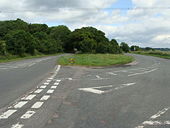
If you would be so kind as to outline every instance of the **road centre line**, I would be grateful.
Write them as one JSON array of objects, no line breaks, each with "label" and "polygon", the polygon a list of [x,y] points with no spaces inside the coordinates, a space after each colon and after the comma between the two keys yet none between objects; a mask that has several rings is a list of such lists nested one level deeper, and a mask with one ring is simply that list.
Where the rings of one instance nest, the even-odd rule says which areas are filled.
[{"label": "road centre line", "polygon": [[33,93],[41,93],[43,90],[44,89],[38,89]]},{"label": "road centre line", "polygon": [[48,86],[40,86],[41,89],[44,89]]},{"label": "road centre line", "polygon": [[150,117],[150,119],[155,119],[166,113],[170,108],[169,106],[168,108],[164,108],[164,109],[160,111],[156,114]]},{"label": "road centre line", "polygon": [[45,82],[44,85],[49,85],[49,83]]},{"label": "road centre line", "polygon": [[46,80],[47,83],[51,82],[53,80]]},{"label": "road centre line", "polygon": [[29,95],[25,97],[24,97],[20,100],[31,100],[37,95],[34,94],[30,94],[32,95]]},{"label": "road centre line", "polygon": [[62,81],[58,79],[55,81],[60,82]]},{"label": "road centre line", "polygon": [[18,110],[9,110],[3,113],[2,114],[1,116],[0,114],[0,120],[3,119],[7,119],[8,118]]},{"label": "road centre line", "polygon": [[78,89],[86,92],[91,92],[97,94],[102,94],[106,91],[103,91],[91,88],[80,88]]},{"label": "road centre line", "polygon": [[58,87],[56,86],[51,86],[51,89],[56,89]]},{"label": "road centre line", "polygon": [[35,109],[40,108],[43,104],[45,102],[37,102],[33,105],[32,106],[31,108]]},{"label": "road centre line", "polygon": [[44,95],[40,100],[40,101],[44,101],[49,99],[50,97],[50,95]]},{"label": "road centre line", "polygon": [[59,85],[59,83],[54,83],[54,85]]},{"label": "road centre line", "polygon": [[51,94],[55,91],[50,89],[49,89],[47,92],[47,94]]},{"label": "road centre line", "polygon": [[21,128],[25,125],[21,124],[18,123],[14,125],[13,124],[11,128]]},{"label": "road centre line", "polygon": [[136,73],[128,75],[129,76],[134,76],[138,75],[145,74],[158,70],[158,68],[154,69],[147,71],[139,73]]},{"label": "road centre line", "polygon": [[27,119],[34,115],[36,112],[34,111],[28,111],[23,115],[22,114],[21,119]]},{"label": "road centre line", "polygon": [[84,88],[80,88],[77,90],[86,91],[84,92],[89,92],[97,94],[102,94],[110,92],[114,90],[118,90],[129,86],[135,85],[137,83],[126,83],[128,84],[123,84],[113,89],[109,89],[105,91],[100,90],[98,89],[106,88],[110,88],[114,86],[112,85],[104,86],[94,87]]},{"label": "road centre line", "polygon": [[156,119],[166,113],[170,108],[170,107],[166,107],[168,108],[165,108],[155,114],[150,117],[148,121],[145,121],[140,125],[134,128],[143,128],[148,125],[170,125],[170,121],[158,122],[160,121],[154,121],[152,120]]},{"label": "road centre line", "polygon": [[24,105],[28,103],[28,101],[21,101],[17,103],[14,107],[15,108],[22,108]]}]

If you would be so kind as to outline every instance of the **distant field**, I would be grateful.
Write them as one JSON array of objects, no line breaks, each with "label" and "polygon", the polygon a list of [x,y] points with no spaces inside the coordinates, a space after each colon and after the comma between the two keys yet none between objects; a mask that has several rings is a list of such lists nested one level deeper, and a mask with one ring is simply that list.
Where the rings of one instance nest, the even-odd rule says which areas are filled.
[{"label": "distant field", "polygon": [[139,51],[135,52],[131,52],[134,53],[144,55],[146,55],[158,57],[168,59],[170,59],[170,52],[156,51]]},{"label": "distant field", "polygon": [[70,65],[87,66],[102,66],[117,65],[129,63],[133,61],[134,59],[133,57],[124,55],[106,54],[75,54],[77,55],[64,56],[60,57],[59,61],[58,62],[59,64],[64,65]]}]

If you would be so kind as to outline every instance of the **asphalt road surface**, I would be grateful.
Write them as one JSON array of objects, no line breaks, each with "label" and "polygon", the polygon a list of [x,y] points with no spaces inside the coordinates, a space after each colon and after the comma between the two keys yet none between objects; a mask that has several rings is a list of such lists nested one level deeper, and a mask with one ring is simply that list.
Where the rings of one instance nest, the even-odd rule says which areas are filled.
[{"label": "asphalt road surface", "polygon": [[55,66],[57,57],[50,57],[21,61],[13,63],[0,64],[0,128],[170,128],[170,60],[140,55],[132,55],[136,58],[136,62],[128,65],[114,67],[98,68],[73,67],[69,66],[65,67],[59,65]]}]

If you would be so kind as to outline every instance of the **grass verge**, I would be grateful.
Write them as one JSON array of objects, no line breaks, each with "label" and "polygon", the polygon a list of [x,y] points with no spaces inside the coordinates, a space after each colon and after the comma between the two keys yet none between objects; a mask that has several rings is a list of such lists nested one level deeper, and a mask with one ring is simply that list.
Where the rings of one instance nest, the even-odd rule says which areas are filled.
[{"label": "grass verge", "polygon": [[24,57],[14,56],[15,55],[5,56],[0,56],[0,63],[4,63],[9,62],[22,60],[29,59],[38,58],[50,56],[53,56],[61,54],[62,53],[58,53],[56,54],[42,55],[37,55],[33,56],[29,55]]},{"label": "grass verge", "polygon": [[126,64],[131,62],[135,59],[133,57],[119,54],[118,55],[112,54],[74,54],[76,55],[63,56],[59,58],[58,63],[62,65],[81,66],[106,66],[115,65]]},{"label": "grass verge", "polygon": [[135,52],[131,52],[137,54],[152,56],[157,57],[158,57],[166,59],[170,59],[170,52],[156,51],[139,51]]}]

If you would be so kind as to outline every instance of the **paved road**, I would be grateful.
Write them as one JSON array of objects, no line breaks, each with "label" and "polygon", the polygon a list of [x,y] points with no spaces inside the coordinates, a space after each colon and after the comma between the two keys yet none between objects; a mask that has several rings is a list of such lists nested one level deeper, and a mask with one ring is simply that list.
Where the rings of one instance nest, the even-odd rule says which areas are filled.
[{"label": "paved road", "polygon": [[[0,91],[2,92],[0,102],[1,107],[0,122],[0,127],[3,128],[76,128],[170,128],[170,79],[170,60],[167,60],[158,58],[139,55],[133,55],[136,59],[136,63],[129,65],[121,66],[117,67],[97,68],[69,67],[57,66],[53,72],[54,73],[49,74],[54,66],[55,62],[53,58],[39,62],[32,66],[23,68],[4,69],[0,69],[0,80],[4,85],[0,85]],[[30,75],[26,84],[24,80],[28,70]],[[15,78],[11,78],[12,75]]]}]

